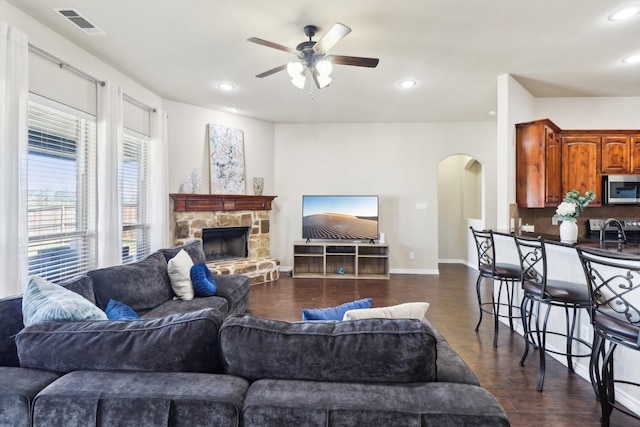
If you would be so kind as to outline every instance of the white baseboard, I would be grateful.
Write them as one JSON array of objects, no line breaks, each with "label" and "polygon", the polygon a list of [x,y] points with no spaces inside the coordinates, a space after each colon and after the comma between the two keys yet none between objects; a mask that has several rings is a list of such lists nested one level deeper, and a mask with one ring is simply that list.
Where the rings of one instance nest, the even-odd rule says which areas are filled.
[{"label": "white baseboard", "polygon": [[390,269],[390,274],[404,274],[427,275],[438,275],[440,270],[436,269]]}]

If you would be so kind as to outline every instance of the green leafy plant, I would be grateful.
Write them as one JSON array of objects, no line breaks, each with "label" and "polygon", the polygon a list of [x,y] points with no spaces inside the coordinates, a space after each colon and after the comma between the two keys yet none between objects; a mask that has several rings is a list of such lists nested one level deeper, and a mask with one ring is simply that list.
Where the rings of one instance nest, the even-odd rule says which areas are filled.
[{"label": "green leafy plant", "polygon": [[578,217],[589,203],[595,199],[595,193],[589,190],[583,196],[575,189],[566,194],[563,201],[556,210],[555,218],[561,221],[567,221],[576,222]]}]

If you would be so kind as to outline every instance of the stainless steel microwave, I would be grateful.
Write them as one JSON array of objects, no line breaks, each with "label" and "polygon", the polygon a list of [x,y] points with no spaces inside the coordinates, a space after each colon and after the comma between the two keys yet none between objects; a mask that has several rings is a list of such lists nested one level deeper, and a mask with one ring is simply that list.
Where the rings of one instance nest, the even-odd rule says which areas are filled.
[{"label": "stainless steel microwave", "polygon": [[640,204],[640,176],[630,175],[611,175],[603,177],[603,197],[606,204]]}]

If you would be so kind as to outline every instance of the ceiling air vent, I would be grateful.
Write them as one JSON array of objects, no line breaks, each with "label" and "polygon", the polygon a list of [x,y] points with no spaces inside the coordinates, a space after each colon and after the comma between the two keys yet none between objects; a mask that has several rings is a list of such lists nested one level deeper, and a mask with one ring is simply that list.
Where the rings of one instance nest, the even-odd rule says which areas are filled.
[{"label": "ceiling air vent", "polygon": [[63,9],[53,9],[77,27],[84,32],[89,35],[102,35],[106,34],[105,32],[90,22],[84,17],[79,14],[76,10],[72,9],[65,8]]}]

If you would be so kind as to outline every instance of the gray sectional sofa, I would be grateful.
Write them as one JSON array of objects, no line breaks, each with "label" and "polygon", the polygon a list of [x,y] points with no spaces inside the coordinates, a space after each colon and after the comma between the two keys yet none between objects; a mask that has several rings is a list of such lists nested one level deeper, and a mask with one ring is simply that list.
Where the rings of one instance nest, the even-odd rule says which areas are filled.
[{"label": "gray sectional sofa", "polygon": [[[23,328],[20,296],[0,300],[0,425],[18,426],[303,426],[509,426],[506,414],[494,397],[478,385],[478,379],[427,319],[368,319],[344,321],[286,322],[260,318],[247,313],[249,285],[246,276],[216,276],[219,296],[181,302],[141,288],[141,282],[154,287],[144,278],[159,280],[167,261],[180,250],[172,247],[136,264],[95,271],[64,285],[101,307],[115,295],[140,310],[141,320],[125,321],[42,322]],[[192,244],[186,248],[194,261],[199,259],[201,248]]]}]

